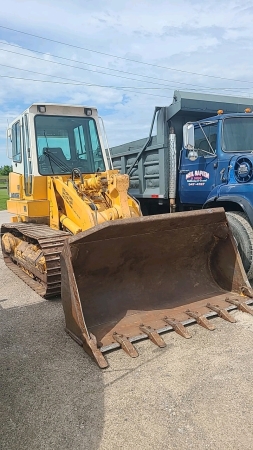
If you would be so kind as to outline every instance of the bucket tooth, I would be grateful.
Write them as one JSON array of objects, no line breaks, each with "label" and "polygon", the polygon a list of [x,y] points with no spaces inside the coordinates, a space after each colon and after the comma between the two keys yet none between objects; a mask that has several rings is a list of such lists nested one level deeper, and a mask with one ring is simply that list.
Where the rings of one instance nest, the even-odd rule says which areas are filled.
[{"label": "bucket tooth", "polygon": [[162,337],[160,336],[156,330],[149,326],[143,324],[139,326],[140,330],[147,335],[150,340],[159,347],[162,348],[166,347],[166,344]]},{"label": "bucket tooth", "polygon": [[164,319],[163,320],[173,328],[175,332],[176,332],[181,336],[187,339],[191,338],[192,337],[183,324],[177,320],[173,318],[164,317]]},{"label": "bucket tooth", "polygon": [[139,356],[138,352],[134,346],[129,340],[127,337],[122,334],[119,334],[116,332],[113,333],[113,338],[116,342],[120,344],[121,347],[130,357],[135,358]]},{"label": "bucket tooth", "polygon": [[213,305],[209,303],[207,303],[206,307],[212,310],[218,314],[218,316],[227,321],[232,322],[230,323],[235,323],[236,321],[236,319],[232,316],[229,313],[226,309],[223,309],[221,308],[217,305]]},{"label": "bucket tooth", "polygon": [[199,325],[211,331],[215,330],[215,326],[209,322],[207,318],[203,315],[199,314],[199,313],[194,311],[186,310],[186,314],[191,317],[194,318]]},{"label": "bucket tooth", "polygon": [[253,315],[253,308],[252,308],[244,302],[240,302],[239,300],[226,298],[225,301],[236,306],[240,311],[248,313],[252,315]]},{"label": "bucket tooth", "polygon": [[91,354],[91,355],[95,360],[100,368],[104,368],[108,367],[108,364],[102,353],[98,347],[96,341],[94,340],[92,334],[90,339],[88,339],[86,335],[84,338],[83,347],[86,352]]},{"label": "bucket tooth", "polygon": [[87,334],[86,332],[82,333],[81,339],[74,333],[70,330],[67,328],[65,328],[66,333],[70,335],[78,344],[82,346],[86,353],[90,355],[93,358],[100,368],[106,368],[108,367],[108,363],[100,350],[97,345],[97,341],[95,336],[91,333]]}]

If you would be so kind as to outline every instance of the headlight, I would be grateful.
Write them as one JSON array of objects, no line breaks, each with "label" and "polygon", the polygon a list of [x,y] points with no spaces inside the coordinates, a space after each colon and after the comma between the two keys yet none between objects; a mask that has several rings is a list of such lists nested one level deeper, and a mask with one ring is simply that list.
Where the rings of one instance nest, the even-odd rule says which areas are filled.
[{"label": "headlight", "polygon": [[245,157],[239,157],[236,162],[234,167],[235,175],[236,180],[240,183],[243,183],[248,182],[252,179],[253,173],[253,165],[250,159]]}]

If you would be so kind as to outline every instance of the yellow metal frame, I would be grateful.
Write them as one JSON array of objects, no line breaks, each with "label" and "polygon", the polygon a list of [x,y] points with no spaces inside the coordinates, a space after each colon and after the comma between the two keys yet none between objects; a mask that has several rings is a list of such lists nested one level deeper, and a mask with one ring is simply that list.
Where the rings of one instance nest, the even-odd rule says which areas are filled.
[{"label": "yellow metal frame", "polygon": [[49,201],[47,200],[17,200],[12,199],[7,201],[7,208],[10,213],[12,213],[28,217],[49,217]]},{"label": "yellow metal frame", "polygon": [[9,185],[10,199],[7,203],[8,211],[17,215],[12,220],[14,221],[37,222],[49,224],[52,229],[65,229],[75,234],[93,227],[96,225],[107,221],[141,215],[140,209],[136,201],[126,194],[129,186],[129,177],[126,175],[121,175],[115,170],[105,172],[96,174],[84,174],[81,179],[79,178],[73,181],[69,175],[49,176],[37,176],[32,178],[32,184],[33,186],[32,195],[28,196],[25,193],[23,176],[15,173],[11,173]]}]

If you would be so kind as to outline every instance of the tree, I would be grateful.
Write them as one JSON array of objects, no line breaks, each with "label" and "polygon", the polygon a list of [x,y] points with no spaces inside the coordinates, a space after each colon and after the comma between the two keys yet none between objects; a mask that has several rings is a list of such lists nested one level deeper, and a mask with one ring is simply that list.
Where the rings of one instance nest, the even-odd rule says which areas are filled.
[{"label": "tree", "polygon": [[13,168],[12,170],[12,166],[6,165],[2,166],[0,168],[0,175],[4,176],[8,176],[11,171],[12,173]]}]

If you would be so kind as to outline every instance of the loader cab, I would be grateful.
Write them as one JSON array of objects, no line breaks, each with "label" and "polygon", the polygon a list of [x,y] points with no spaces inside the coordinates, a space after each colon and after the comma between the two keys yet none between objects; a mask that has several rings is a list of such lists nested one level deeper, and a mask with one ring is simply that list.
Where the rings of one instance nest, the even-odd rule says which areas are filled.
[{"label": "loader cab", "polygon": [[[93,173],[99,171],[101,172],[106,170],[96,122],[92,115],[83,117],[79,116],[45,115],[37,114],[34,118],[34,126],[38,164],[38,172],[43,175],[65,174],[70,173],[75,167],[83,173]],[[93,109],[88,109],[91,114]]]},{"label": "loader cab", "polygon": [[[8,141],[11,141],[11,147],[8,143],[8,151],[13,162],[13,172],[22,176],[23,188],[25,196],[32,195],[34,177],[66,174],[70,174],[75,167],[83,173],[92,173],[110,169],[110,158],[109,149],[105,148],[97,110],[90,107],[47,104],[34,104],[10,124],[7,134]],[[16,197],[21,198],[19,193]]]}]

